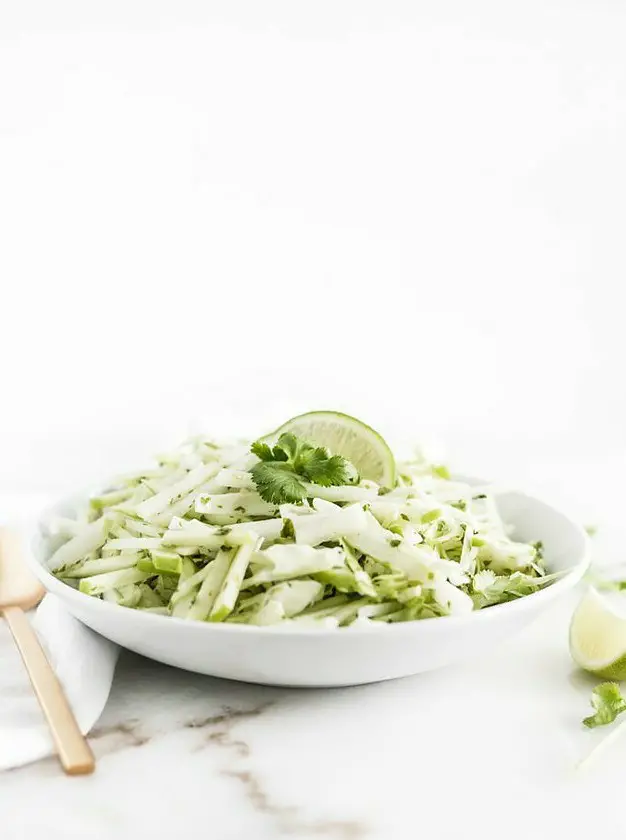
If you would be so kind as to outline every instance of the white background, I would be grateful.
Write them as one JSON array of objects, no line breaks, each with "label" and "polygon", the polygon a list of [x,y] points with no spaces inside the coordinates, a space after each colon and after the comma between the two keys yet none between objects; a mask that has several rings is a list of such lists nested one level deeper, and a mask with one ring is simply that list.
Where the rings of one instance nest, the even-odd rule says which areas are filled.
[{"label": "white background", "polygon": [[302,2],[5,2],[0,9],[0,240],[1,490],[58,489],[100,474],[114,459],[127,460],[204,418],[207,429],[255,434],[295,411],[332,406],[359,414],[393,438],[397,427],[417,438],[437,438],[494,453],[499,464],[523,449],[609,458],[624,443],[626,412],[622,368],[625,345],[620,290],[624,274],[626,75],[623,39],[626,10],[620,2]]}]

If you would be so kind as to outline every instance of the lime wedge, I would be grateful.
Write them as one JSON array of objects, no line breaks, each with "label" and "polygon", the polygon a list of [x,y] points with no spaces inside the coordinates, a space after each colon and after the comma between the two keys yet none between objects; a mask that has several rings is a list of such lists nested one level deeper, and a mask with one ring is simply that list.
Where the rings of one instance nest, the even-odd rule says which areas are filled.
[{"label": "lime wedge", "polygon": [[382,485],[392,487],[395,483],[396,466],[392,451],[384,439],[373,429],[356,418],[338,412],[328,411],[316,411],[296,416],[288,421],[265,439],[275,440],[283,433],[290,432],[311,442],[328,448],[332,454],[342,455],[356,467],[362,477],[376,482]]},{"label": "lime wedge", "polygon": [[575,662],[583,669],[599,677],[609,680],[626,680],[626,612],[621,614],[611,601],[591,587],[575,610],[570,627],[570,653]]}]

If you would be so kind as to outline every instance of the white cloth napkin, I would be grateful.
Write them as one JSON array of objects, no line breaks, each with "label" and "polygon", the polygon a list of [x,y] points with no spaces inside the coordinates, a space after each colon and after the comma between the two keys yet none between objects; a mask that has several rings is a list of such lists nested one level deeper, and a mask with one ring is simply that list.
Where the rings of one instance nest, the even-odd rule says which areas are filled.
[{"label": "white cloth napkin", "polygon": [[[115,645],[94,633],[69,614],[58,599],[48,594],[34,613],[33,623],[37,633],[62,684],[83,733],[89,732],[102,713],[110,691],[119,650]],[[38,760],[55,752],[50,734],[30,684],[25,668],[5,622],[0,619],[0,770],[12,768]]]},{"label": "white cloth napkin", "polygon": [[[94,633],[69,614],[57,598],[48,594],[30,617],[53,667],[62,684],[83,733],[89,732],[101,715],[109,695],[119,651],[115,645]],[[53,754],[55,750],[44,718],[34,694],[26,671],[6,623],[0,617],[0,770],[21,766]],[[38,512],[50,502],[46,494],[0,494],[0,516],[2,524],[21,532],[24,550],[28,550],[28,536]]]}]

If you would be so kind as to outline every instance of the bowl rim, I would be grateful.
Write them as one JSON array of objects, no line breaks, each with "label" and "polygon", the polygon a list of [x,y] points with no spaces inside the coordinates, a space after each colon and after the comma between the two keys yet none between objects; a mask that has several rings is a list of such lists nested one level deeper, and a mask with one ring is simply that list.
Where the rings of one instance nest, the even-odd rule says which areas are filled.
[{"label": "bowl rim", "polygon": [[157,622],[155,626],[185,627],[191,632],[241,633],[263,636],[267,635],[321,637],[350,632],[350,635],[399,634],[410,632],[433,632],[433,627],[441,626],[440,619],[444,619],[446,627],[462,626],[472,622],[496,620],[505,611],[510,614],[515,611],[519,612],[531,606],[546,603],[573,587],[582,579],[590,564],[590,539],[585,529],[566,514],[542,498],[517,490],[507,489],[505,493],[527,498],[542,505],[562,518],[579,537],[583,548],[580,559],[563,573],[562,577],[542,589],[517,599],[474,611],[465,615],[449,616],[438,616],[434,618],[392,623],[378,622],[340,627],[285,626],[280,624],[264,626],[219,622],[195,621],[168,615],[162,615],[134,609],[99,599],[81,592],[56,578],[45,565],[45,560],[40,559],[43,527],[50,516],[58,515],[58,508],[64,505],[75,505],[77,501],[86,499],[86,493],[74,494],[59,500],[41,511],[32,530],[30,543],[33,550],[27,552],[26,560],[47,591],[61,598],[85,605],[90,604],[90,608],[112,616],[130,613],[142,616],[147,625]]}]

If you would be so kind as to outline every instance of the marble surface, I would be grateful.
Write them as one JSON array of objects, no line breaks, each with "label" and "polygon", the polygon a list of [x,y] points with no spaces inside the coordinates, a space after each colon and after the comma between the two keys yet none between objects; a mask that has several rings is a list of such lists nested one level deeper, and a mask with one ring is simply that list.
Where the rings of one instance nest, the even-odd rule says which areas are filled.
[{"label": "marble surface", "polygon": [[342,840],[414,838],[426,829],[431,838],[455,838],[480,827],[480,836],[522,838],[551,838],[558,829],[578,832],[626,829],[626,818],[620,805],[626,737],[585,769],[576,770],[576,764],[594,744],[596,736],[579,725],[586,712],[591,681],[575,673],[567,654],[566,632],[572,603],[565,602],[487,659],[412,678],[353,689],[291,690],[232,683],[182,672],[124,653],[120,660],[109,703],[90,739],[99,762],[93,777],[65,778],[53,758],[0,775],[0,809],[3,837],[17,838],[45,831],[48,840],[127,838],[140,836],[171,837],[175,832],[231,840],[291,837]]}]

